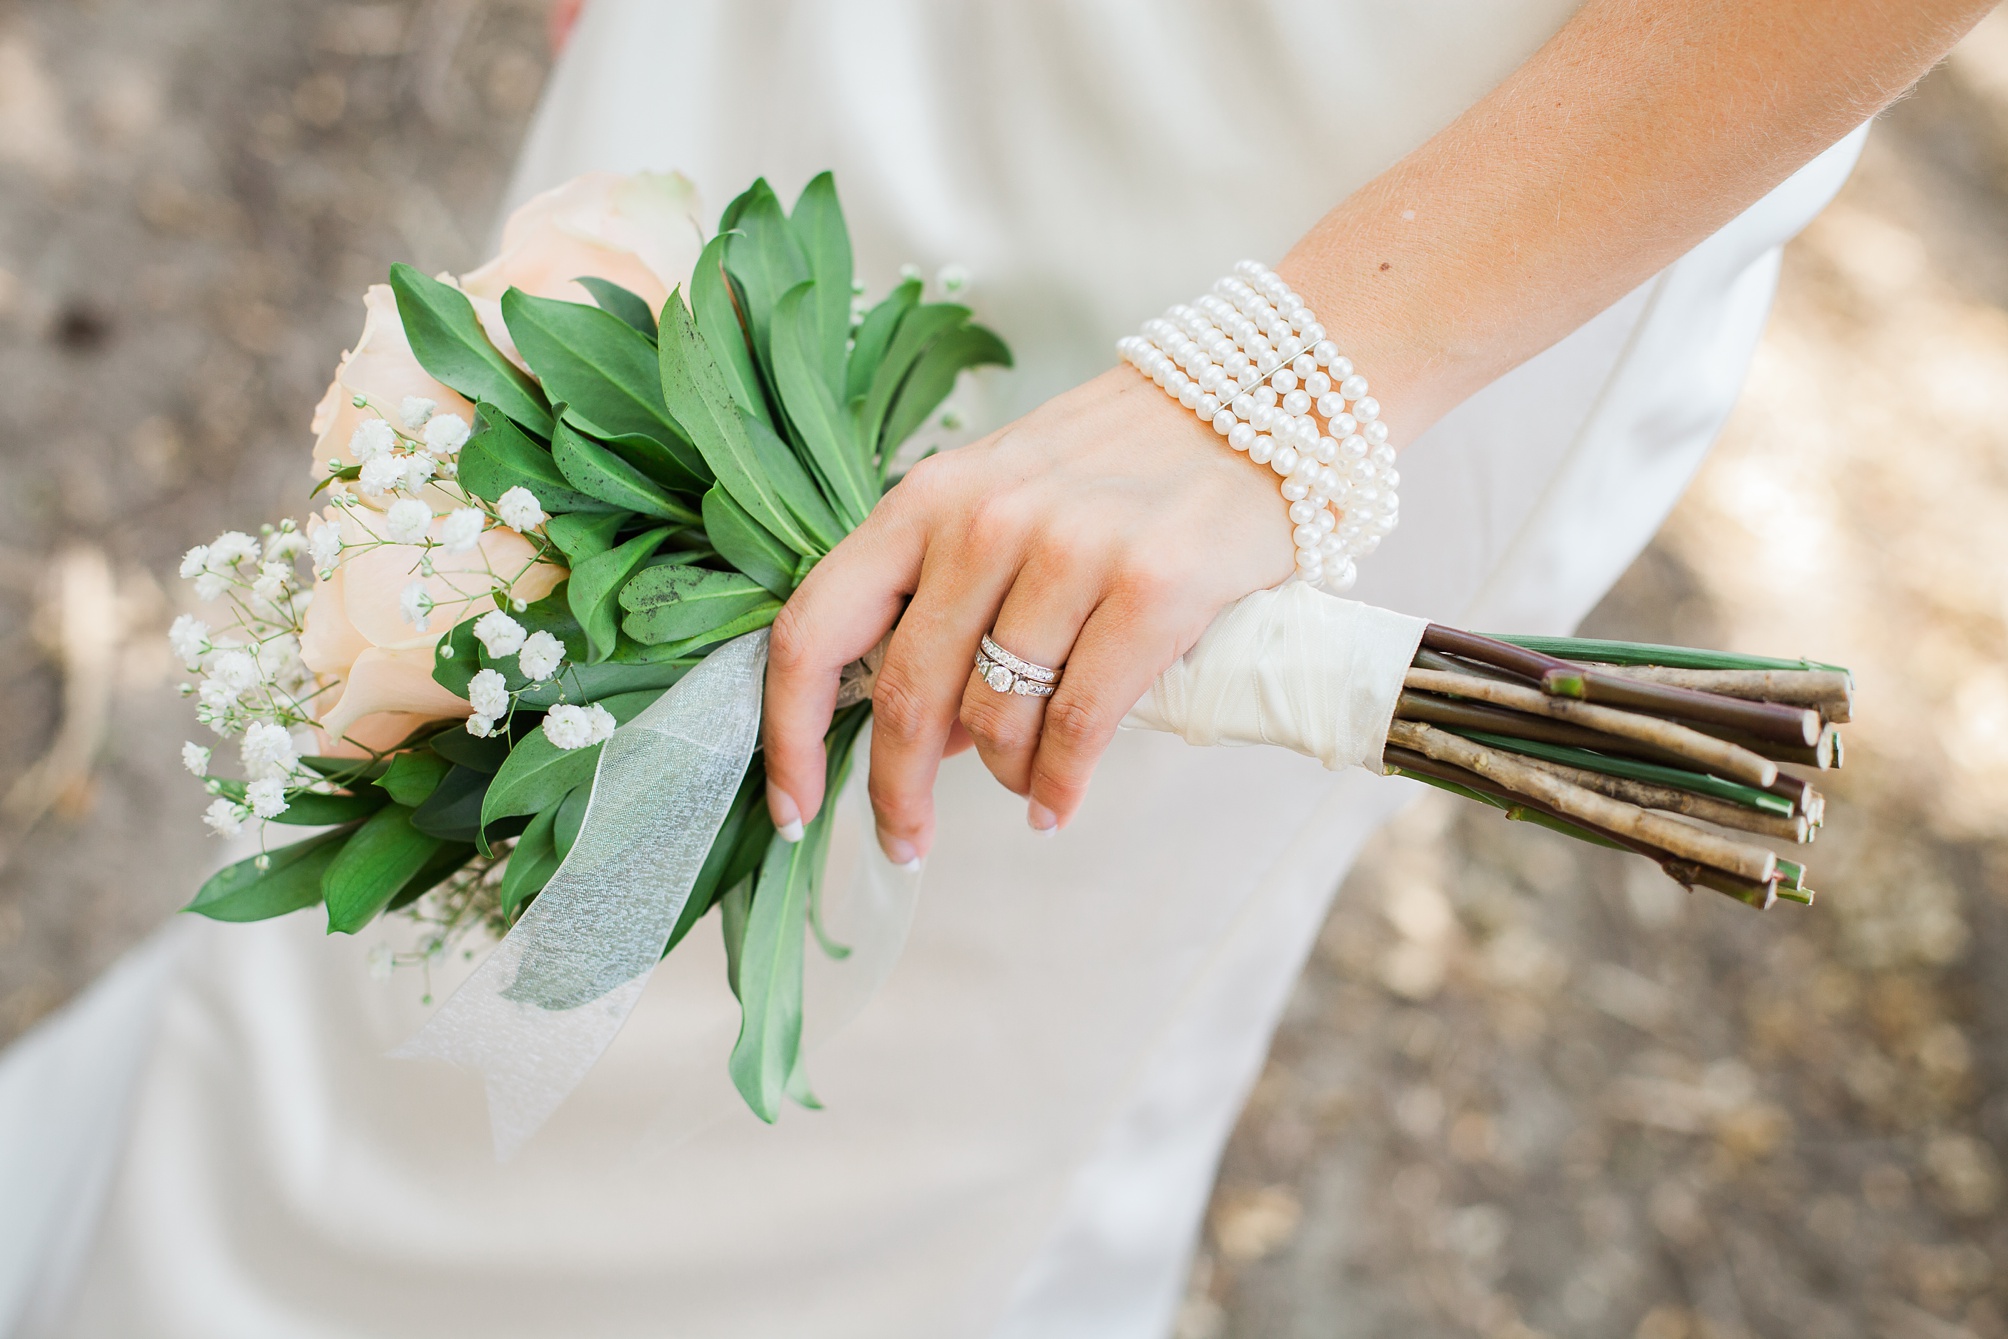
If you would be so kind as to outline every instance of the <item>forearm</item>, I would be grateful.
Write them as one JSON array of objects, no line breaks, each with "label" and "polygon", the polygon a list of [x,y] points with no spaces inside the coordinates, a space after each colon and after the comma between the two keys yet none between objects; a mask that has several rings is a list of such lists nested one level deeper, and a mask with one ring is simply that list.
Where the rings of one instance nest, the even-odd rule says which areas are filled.
[{"label": "forearm", "polygon": [[1690,249],[1909,87],[1993,4],[1990,0],[1592,0],[1558,34],[1485,99],[1322,219],[1279,265],[1370,379],[1399,440],[1409,440],[1471,393],[1558,340]]}]

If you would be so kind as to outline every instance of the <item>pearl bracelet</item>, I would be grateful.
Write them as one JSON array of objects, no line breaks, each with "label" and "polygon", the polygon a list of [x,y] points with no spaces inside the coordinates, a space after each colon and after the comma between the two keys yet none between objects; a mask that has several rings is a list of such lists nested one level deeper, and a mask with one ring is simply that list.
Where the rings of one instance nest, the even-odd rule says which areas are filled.
[{"label": "pearl bracelet", "polygon": [[1358,577],[1355,559],[1371,553],[1398,522],[1396,457],[1365,378],[1341,355],[1299,296],[1265,266],[1245,259],[1194,303],[1177,305],[1116,346],[1121,355],[1240,450],[1280,475],[1296,550],[1296,576],[1335,593],[1349,589]]}]

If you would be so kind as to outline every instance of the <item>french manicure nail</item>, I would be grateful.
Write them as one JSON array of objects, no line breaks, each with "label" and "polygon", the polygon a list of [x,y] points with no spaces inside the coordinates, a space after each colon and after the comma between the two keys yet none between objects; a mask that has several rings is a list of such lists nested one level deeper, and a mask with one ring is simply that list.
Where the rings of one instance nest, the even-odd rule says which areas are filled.
[{"label": "french manicure nail", "polygon": [[912,844],[906,841],[881,832],[880,839],[882,850],[890,862],[903,870],[911,871],[919,868],[919,856]]},{"label": "french manicure nail", "polygon": [[1053,836],[1058,830],[1057,816],[1050,810],[1035,800],[1028,803],[1028,823],[1035,833],[1042,836]]},{"label": "french manicure nail", "polygon": [[770,815],[774,816],[776,833],[787,843],[799,843],[804,837],[804,825],[800,817],[799,808],[790,796],[780,789],[770,786],[768,792]]},{"label": "french manicure nail", "polygon": [[916,856],[896,866],[901,871],[909,874],[919,872],[922,863],[920,857]]}]

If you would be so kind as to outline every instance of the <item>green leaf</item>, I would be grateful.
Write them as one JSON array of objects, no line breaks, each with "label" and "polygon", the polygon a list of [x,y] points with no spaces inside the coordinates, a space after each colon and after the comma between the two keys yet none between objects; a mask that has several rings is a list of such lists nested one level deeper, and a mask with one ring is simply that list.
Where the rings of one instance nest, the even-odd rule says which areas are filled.
[{"label": "green leaf", "polygon": [[897,327],[906,314],[918,303],[922,290],[921,280],[907,279],[869,311],[857,331],[848,363],[844,398],[847,404],[866,395]]},{"label": "green leaf", "polygon": [[[602,745],[560,751],[539,728],[518,739],[490,786],[480,819],[484,830],[500,818],[537,813],[558,803],[571,789],[592,779]],[[619,723],[627,722],[662,695],[660,690],[646,690],[607,697],[601,702]]]},{"label": "green leaf", "polygon": [[681,438],[665,441],[658,437],[635,434],[604,435],[599,439],[610,450],[645,476],[672,493],[699,495],[713,484],[713,476],[694,446]]},{"label": "green leaf", "polygon": [[271,821],[298,826],[334,826],[363,819],[383,806],[386,798],[369,790],[354,794],[330,794],[314,792],[301,792],[289,796],[287,810]]},{"label": "green leaf", "polygon": [[769,337],[771,314],[781,294],[810,277],[808,265],[775,193],[763,177],[727,207],[719,231],[737,230],[741,235],[730,243],[724,256],[729,274],[738,280],[744,290],[753,346],[761,362],[770,370]]},{"label": "green leaf", "polygon": [[456,696],[464,699],[468,696],[470,680],[479,670],[480,646],[473,633],[474,619],[468,619],[454,626],[447,636],[440,639],[435,648],[435,658],[432,678]]},{"label": "green leaf", "polygon": [[450,841],[442,844],[418,871],[408,879],[392,897],[384,910],[393,911],[415,902],[461,869],[475,853],[476,847],[468,841]]},{"label": "green leaf", "polygon": [[574,788],[560,803],[556,810],[553,832],[554,845],[561,860],[569,855],[583,824],[592,791],[592,786],[590,782]]},{"label": "green leaf", "polygon": [[415,808],[431,795],[452,766],[448,760],[429,749],[396,754],[391,760],[389,770],[375,784],[387,792],[395,802],[409,808]]},{"label": "green leaf", "polygon": [[652,567],[634,576],[619,592],[619,606],[627,612],[621,623],[621,631],[647,646],[687,640],[708,633],[774,600],[769,591],[743,574],[686,566]]},{"label": "green leaf", "polygon": [[652,342],[657,334],[654,317],[645,300],[625,287],[596,276],[578,276],[573,280],[589,291],[599,307],[622,320]]},{"label": "green leaf", "polygon": [[781,601],[768,597],[760,604],[725,623],[683,640],[651,645],[624,636],[612,660],[628,663],[656,663],[686,660],[700,655],[704,649],[771,625],[783,606]]},{"label": "green leaf", "polygon": [[499,889],[500,909],[505,918],[513,919],[526,901],[541,891],[562,862],[555,849],[552,836],[557,809],[555,805],[537,814],[523,833],[510,854]]},{"label": "green leaf", "polygon": [[536,297],[511,287],[500,300],[504,319],[526,362],[536,372],[553,404],[563,403],[597,435],[637,434],[658,438],[684,435],[662,400],[655,347],[629,324],[594,306]]},{"label": "green leaf", "polygon": [[1000,338],[984,327],[972,325],[949,331],[933,342],[916,362],[895,397],[880,434],[884,454],[890,456],[950,394],[960,371],[980,364],[1011,366],[1011,354]]},{"label": "green leaf", "polygon": [[303,764],[323,777],[344,785],[381,776],[388,768],[388,764],[365,757],[334,757],[307,755],[299,759]]},{"label": "green leaf", "polygon": [[854,528],[868,515],[877,497],[876,481],[867,469],[866,457],[851,437],[851,420],[841,412],[824,374],[812,361],[821,316],[813,302],[817,283],[797,286],[782,297],[773,315],[772,350],[777,383],[789,419],[800,432],[808,462],[821,487],[849,528]]},{"label": "green leaf", "polygon": [[650,530],[605,553],[594,556],[574,569],[568,583],[568,605],[586,635],[588,664],[606,660],[617,644],[620,622],[616,601],[639,569],[670,533],[666,527]]},{"label": "green leaf", "polygon": [[561,418],[554,433],[551,456],[565,480],[578,491],[628,511],[681,524],[698,524],[701,517],[627,462],[576,430],[570,422]]},{"label": "green leaf", "polygon": [[725,270],[726,251],[736,234],[721,231],[704,247],[692,276],[690,298],[695,323],[715,359],[722,378],[735,402],[745,413],[773,427],[773,420],[754,362],[748,335],[741,322],[730,279]]},{"label": "green leaf", "polygon": [[[585,657],[587,645],[584,629],[570,607],[570,590],[573,577],[568,577],[543,597],[529,605],[522,613],[514,615],[526,630],[526,637],[539,631],[548,632],[562,643],[567,660],[573,663]],[[507,671],[512,679],[528,681],[516,664],[519,654],[503,658],[508,662]],[[517,688],[512,681],[512,692]]]},{"label": "green leaf", "polygon": [[739,994],[739,975],[743,952],[745,929],[750,912],[752,892],[752,879],[748,877],[734,884],[719,899],[721,931],[727,958],[727,983],[737,998]]},{"label": "green leaf", "polygon": [[851,528],[839,519],[794,450],[761,421],[742,418],[742,425],[759,467],[773,483],[775,490],[790,513],[817,543],[817,549],[804,557],[819,557],[843,538]]},{"label": "green leaf", "polygon": [[404,332],[418,361],[432,377],[473,401],[494,404],[502,414],[544,436],[550,432],[552,419],[547,400],[538,385],[505,357],[488,338],[465,295],[450,285],[427,277],[406,264],[392,264],[390,278]]},{"label": "green leaf", "polygon": [[757,522],[720,486],[715,486],[704,495],[702,508],[706,532],[717,553],[734,567],[783,600],[794,589],[793,573],[798,555]]},{"label": "green leaf", "polygon": [[[719,482],[757,522],[799,554],[827,551],[829,544],[818,545],[781,498],[771,461],[756,452],[749,429],[766,431],[768,438],[777,441],[759,418],[743,418],[715,360],[678,293],[673,291],[663,310],[660,347],[660,384],[673,413],[688,427],[696,447]],[[788,462],[801,471],[790,455]]]},{"label": "green leaf", "polygon": [[329,933],[354,933],[367,925],[438,850],[442,842],[411,827],[411,808],[394,804],[383,809],[360,826],[325,870],[321,884],[322,897],[327,906]]},{"label": "green leaf", "polygon": [[256,866],[257,856],[234,863],[209,878],[184,910],[221,921],[246,922],[272,918],[319,903],[323,873],[356,829],[349,827],[316,835],[269,852],[269,867],[261,872]]},{"label": "green leaf", "polygon": [[[722,892],[753,873],[772,833],[771,820],[766,817],[764,768],[757,753],[741,782],[665,948],[665,957],[717,901]],[[750,846],[749,859],[740,860],[742,849]]]},{"label": "green leaf", "polygon": [[613,504],[573,489],[547,449],[523,433],[491,405],[483,404],[480,411],[485,427],[466,443],[458,459],[456,481],[471,494],[493,504],[511,487],[522,486],[529,490],[547,513],[579,512],[606,513],[621,510]]},{"label": "green leaf", "polygon": [[610,661],[595,665],[569,664],[561,670],[555,681],[533,686],[519,695],[519,702],[525,707],[546,708],[559,702],[588,703],[646,689],[662,689],[672,686],[694,665],[689,662],[633,664]]},{"label": "green leaf", "polygon": [[421,832],[446,840],[474,843],[480,834],[480,813],[493,770],[455,764],[417,808],[411,818],[412,826]]},{"label": "green leaf", "polygon": [[[809,313],[797,333],[802,353],[814,368],[833,404],[844,400],[846,349],[850,334],[853,269],[853,252],[831,172],[825,171],[810,181],[799,196],[790,219],[794,237],[805,259],[814,287],[805,303]],[[782,320],[778,305],[774,320]]]},{"label": "green leaf", "polygon": [[880,452],[882,459],[891,459],[894,447],[888,444],[882,427],[898,392],[912,368],[926,350],[939,336],[968,322],[970,310],[957,304],[920,304],[907,311],[900,320],[873,376],[858,420],[863,441]]},{"label": "green leaf", "polygon": [[611,549],[618,531],[627,518],[621,512],[609,512],[602,514],[576,513],[554,516],[546,523],[545,533],[566,557],[569,566],[575,568],[586,559]]},{"label": "green leaf", "polygon": [[488,775],[494,774],[508,755],[510,743],[506,736],[499,734],[483,738],[469,734],[463,727],[442,732],[430,742],[433,750],[457,765]]},{"label": "green leaf", "polygon": [[728,1064],[729,1073],[748,1106],[764,1121],[774,1122],[799,1050],[802,1021],[802,983],[805,931],[810,884],[819,864],[829,808],[825,805],[801,842],[790,843],[776,835],[770,842],[754,886],[750,910],[745,923],[736,976],[742,1011],[741,1028]]}]

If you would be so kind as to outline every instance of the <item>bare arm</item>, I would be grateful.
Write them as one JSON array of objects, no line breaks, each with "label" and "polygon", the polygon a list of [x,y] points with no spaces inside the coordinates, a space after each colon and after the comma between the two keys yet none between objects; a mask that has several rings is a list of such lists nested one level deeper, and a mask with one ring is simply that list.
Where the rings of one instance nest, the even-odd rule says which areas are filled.
[{"label": "bare arm", "polygon": [[[1025,797],[1035,830],[1065,825],[1122,716],[1229,601],[1287,577],[1293,557],[1270,471],[1222,447],[1212,431],[1127,367],[1118,367],[980,442],[922,463],[806,580],[775,624],[765,726],[771,807],[779,826],[815,813],[823,798],[822,734],[830,719],[840,666],[872,647],[898,621],[876,695],[870,788],[884,847],[896,862],[924,854],[932,840],[932,777],[960,722],[999,781]],[[1408,441],[1471,393],[1558,340],[1695,245],[1910,86],[1992,5],[1984,0],[1591,0],[1552,41],[1456,122],[1330,212],[1279,266],[1370,380],[1397,441]],[[991,628],[1002,645],[1035,662],[1067,667],[1060,689],[1048,700],[994,694],[970,672],[978,638]]]}]

